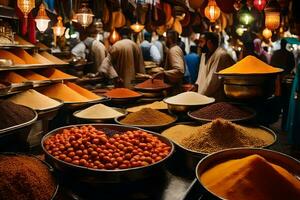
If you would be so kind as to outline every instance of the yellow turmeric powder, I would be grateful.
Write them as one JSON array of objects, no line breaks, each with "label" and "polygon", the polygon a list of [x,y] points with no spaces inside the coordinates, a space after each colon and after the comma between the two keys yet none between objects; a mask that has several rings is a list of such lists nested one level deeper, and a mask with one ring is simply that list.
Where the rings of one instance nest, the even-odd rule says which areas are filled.
[{"label": "yellow turmeric powder", "polygon": [[230,200],[235,200],[239,199],[248,200],[284,200],[282,199],[296,200],[300,200],[300,181],[286,170],[280,166],[274,164],[256,154],[239,159],[231,160],[217,165],[206,171],[200,178],[202,184],[212,192],[220,197]]},{"label": "yellow turmeric powder", "polygon": [[230,67],[227,68],[223,70],[219,71],[219,74],[266,74],[282,72],[283,71],[282,69],[273,67],[265,63],[257,58],[253,56],[248,56],[246,57]]}]

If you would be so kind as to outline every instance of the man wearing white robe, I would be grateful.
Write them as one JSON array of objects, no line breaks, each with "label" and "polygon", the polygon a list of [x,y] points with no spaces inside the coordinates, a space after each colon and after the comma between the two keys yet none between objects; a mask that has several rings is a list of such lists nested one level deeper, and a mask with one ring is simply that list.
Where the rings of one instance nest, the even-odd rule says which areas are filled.
[{"label": "man wearing white robe", "polygon": [[219,47],[219,38],[217,34],[211,32],[207,32],[202,34],[200,38],[199,43],[202,52],[201,59],[198,76],[196,83],[198,86],[198,93],[211,97],[215,97],[216,101],[221,101],[225,98],[223,86],[222,82],[215,73],[221,70],[231,66],[234,64],[234,60],[231,57],[223,48]]}]

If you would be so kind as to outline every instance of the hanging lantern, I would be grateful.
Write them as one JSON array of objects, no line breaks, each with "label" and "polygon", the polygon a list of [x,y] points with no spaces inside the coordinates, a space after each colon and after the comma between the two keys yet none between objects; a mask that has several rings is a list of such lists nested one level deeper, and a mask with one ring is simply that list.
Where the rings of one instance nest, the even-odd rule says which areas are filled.
[{"label": "hanging lantern", "polygon": [[241,9],[242,5],[241,0],[235,0],[237,1],[233,4],[233,6],[237,12],[238,11]]},{"label": "hanging lantern", "polygon": [[243,26],[239,26],[238,28],[237,26],[236,33],[240,36],[242,36],[243,35],[246,30],[247,32],[247,28],[246,28]]},{"label": "hanging lantern", "polygon": [[259,11],[261,11],[265,8],[266,2],[267,4],[266,0],[254,0],[253,5],[254,3],[254,7]]},{"label": "hanging lantern", "polygon": [[121,37],[118,32],[117,32],[114,28],[110,34],[109,38],[109,42],[112,44],[113,44],[121,39]]},{"label": "hanging lantern", "polygon": [[48,24],[50,20],[46,13],[45,7],[43,3],[42,3],[39,8],[39,10],[35,20],[36,24],[38,30],[43,33],[48,27]]},{"label": "hanging lantern", "polygon": [[265,13],[265,25],[268,29],[273,30],[279,28],[280,24],[280,7],[277,1],[275,0],[271,0],[266,8],[264,9]]},{"label": "hanging lantern", "polygon": [[277,29],[280,25],[280,13],[278,12],[265,12],[265,25],[268,29],[273,30]]},{"label": "hanging lantern", "polygon": [[81,7],[76,14],[76,16],[78,23],[79,23],[85,28],[89,26],[93,21],[93,16],[94,16],[90,8],[88,8],[88,3],[84,3],[86,2],[82,3]]},{"label": "hanging lantern", "polygon": [[240,11],[238,15],[239,15],[239,19],[240,23],[247,26],[251,24],[253,24],[251,23],[255,20],[254,19],[247,6],[244,6]]},{"label": "hanging lantern", "polygon": [[130,27],[133,31],[137,33],[141,32],[144,28],[144,25],[140,24],[137,22],[136,23],[131,25]]},{"label": "hanging lantern", "polygon": [[63,35],[65,31],[66,28],[63,26],[62,18],[63,17],[59,16],[57,18],[58,21],[55,26],[52,27],[54,35],[59,37]]},{"label": "hanging lantern", "polygon": [[24,15],[25,21],[28,17],[28,15],[30,12],[35,6],[35,0],[17,0],[17,5]]},{"label": "hanging lantern", "polygon": [[265,39],[270,39],[272,36],[272,31],[267,28],[265,28],[262,33],[262,35],[263,35]]},{"label": "hanging lantern", "polygon": [[212,23],[216,21],[220,16],[220,9],[217,5],[216,1],[214,0],[209,0],[208,4],[205,9],[204,12],[205,15]]}]

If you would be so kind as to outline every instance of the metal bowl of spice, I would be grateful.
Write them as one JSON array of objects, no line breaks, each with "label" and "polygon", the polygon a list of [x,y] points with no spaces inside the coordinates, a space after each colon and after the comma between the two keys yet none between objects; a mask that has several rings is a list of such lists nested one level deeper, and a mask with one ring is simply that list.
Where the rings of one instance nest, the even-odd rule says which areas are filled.
[{"label": "metal bowl of spice", "polygon": [[148,108],[144,108],[136,112],[131,113],[125,116],[121,116],[114,119],[118,124],[125,125],[129,125],[131,126],[143,128],[149,130],[161,130],[166,128],[170,126],[177,121],[177,116],[164,113],[154,109]]},{"label": "metal bowl of spice", "polygon": [[183,92],[185,93],[181,93],[172,97],[166,98],[163,100],[168,106],[168,110],[173,113],[185,113],[191,110],[196,110],[194,109],[200,108],[206,105],[213,103],[216,100],[213,98],[211,98],[200,94],[195,92]]},{"label": "metal bowl of spice", "polygon": [[175,146],[179,153],[178,154],[184,161],[184,165],[189,169],[194,169],[200,159],[207,155],[221,150],[240,147],[253,147],[268,148],[276,142],[277,138],[276,134],[272,130],[262,126],[255,127],[245,126],[238,125],[226,120],[218,119],[206,124],[200,126],[196,126],[178,125],[165,130],[162,134],[174,142]]},{"label": "metal bowl of spice", "polygon": [[283,69],[273,67],[261,61],[253,56],[248,56],[243,59],[232,66],[220,71],[216,73],[218,76],[224,80],[224,89],[226,96],[233,99],[244,100],[248,100],[256,98],[262,98],[264,99],[270,97],[275,91],[275,79],[279,73],[283,72]]},{"label": "metal bowl of spice", "polygon": [[46,160],[54,166],[62,175],[71,177],[75,180],[92,185],[96,185],[106,183],[114,183],[129,182],[143,179],[151,176],[161,170],[163,171],[165,163],[170,157],[174,150],[173,143],[163,136],[156,133],[133,127],[109,124],[78,124],[59,128],[50,132],[43,137],[41,144],[46,156]]},{"label": "metal bowl of spice", "polygon": [[300,183],[299,179],[300,175],[300,162],[297,160],[285,154],[271,150],[256,148],[233,148],[211,154],[202,159],[198,164],[195,171],[197,178],[200,183],[201,187],[206,193],[207,199],[295,199],[295,200],[300,198]]},{"label": "metal bowl of spice", "polygon": [[244,122],[249,121],[255,117],[256,116],[256,112],[252,109],[248,107],[241,105],[233,103],[221,102],[217,103],[215,103],[194,111],[190,111],[188,112],[188,116],[196,120],[204,123],[209,122],[210,122],[215,119],[220,118],[228,120],[232,122]]},{"label": "metal bowl of spice", "polygon": [[139,99],[143,96],[141,93],[125,88],[114,88],[104,94],[106,96],[110,98],[113,103],[120,104],[127,104],[136,102]]},{"label": "metal bowl of spice", "polygon": [[32,155],[27,155],[19,153],[2,152],[0,155],[0,175],[1,181],[0,186],[1,188],[0,199],[5,200],[16,199],[49,200],[55,200],[59,187],[58,183],[55,178],[53,174],[53,168],[48,164],[44,161],[37,157]]},{"label": "metal bowl of spice", "polygon": [[126,110],[126,109],[111,107],[106,106],[102,104],[96,104],[85,109],[79,110],[73,113],[73,116],[81,123],[92,123],[109,122],[113,122],[116,117],[124,116],[128,113]]}]

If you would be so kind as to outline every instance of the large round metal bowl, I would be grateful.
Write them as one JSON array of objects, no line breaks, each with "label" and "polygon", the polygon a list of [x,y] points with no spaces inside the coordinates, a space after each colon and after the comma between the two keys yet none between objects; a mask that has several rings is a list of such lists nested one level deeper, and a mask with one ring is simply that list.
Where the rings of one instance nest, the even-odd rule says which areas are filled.
[{"label": "large round metal bowl", "polygon": [[36,110],[36,111],[38,114],[38,119],[43,119],[52,120],[56,115],[58,111],[64,104],[64,102],[63,101],[58,99],[53,99],[59,102],[60,104],[57,106],[51,108],[39,110]]},{"label": "large round metal bowl", "polygon": [[122,98],[115,98],[109,97],[107,98],[111,98],[112,103],[120,105],[129,104],[131,104],[136,102],[144,95],[141,93],[140,92],[138,96],[137,96]]},{"label": "large round metal bowl", "polygon": [[228,74],[228,75],[219,74],[217,73],[222,80],[223,78],[224,87],[224,91],[227,97],[232,99],[243,100],[249,100],[257,98],[261,98],[264,99],[270,97],[275,91],[275,82],[277,75],[278,74],[267,74],[259,75],[261,74],[249,75],[244,75],[242,74],[238,75],[234,74],[232,75]]},{"label": "large round metal bowl", "polygon": [[[196,151],[191,150],[179,144],[174,141],[172,141],[175,145],[176,153],[175,151],[174,159],[176,157],[181,160],[181,162],[184,166],[186,168],[189,170],[194,170],[200,160],[206,156],[210,154],[208,153]],[[268,128],[263,126],[258,126],[261,128],[269,132],[274,138],[274,142],[266,146],[260,147],[263,148],[269,148],[276,143],[277,139],[277,136],[274,131]]]},{"label": "large round metal bowl", "polygon": [[162,130],[169,127],[170,126],[177,121],[177,116],[173,115],[169,115],[175,119],[171,122],[166,124],[156,125],[155,124],[151,125],[141,125],[135,124],[137,125],[133,124],[126,124],[122,122],[120,121],[126,117],[127,116],[122,116],[115,118],[115,122],[121,125],[137,127],[142,128],[147,130],[158,131]]},{"label": "large round metal bowl", "polygon": [[299,179],[300,175],[300,162],[297,160],[285,154],[271,150],[256,148],[234,148],[226,150],[217,152],[209,155],[203,158],[198,164],[195,171],[197,178],[200,183],[201,187],[207,192],[208,199],[223,199],[211,191],[202,183],[200,178],[203,173],[212,167],[220,163],[230,160],[234,159],[238,159],[255,154],[257,154],[263,157],[270,162],[271,162],[282,167],[294,175]]},{"label": "large round metal bowl", "polygon": [[[79,122],[84,123],[98,123],[109,122],[113,122],[115,118],[103,118],[105,117],[101,118],[85,118],[77,116],[78,113],[84,110],[84,109],[80,110],[79,110],[73,113],[73,117]],[[128,113],[126,110],[126,109],[111,107],[113,109],[123,114],[119,117],[127,115]]]},{"label": "large round metal bowl", "polygon": [[153,132],[147,131],[145,132],[155,135],[158,139],[162,141],[171,147],[171,150],[168,156],[158,162],[152,164],[147,166],[124,169],[106,170],[94,169],[80,166],[65,162],[56,158],[47,152],[44,146],[44,141],[51,136],[61,132],[65,129],[71,128],[75,126],[91,125],[98,129],[103,130],[109,135],[113,135],[117,133],[121,133],[126,131],[141,130],[145,131],[145,130],[138,128],[127,126],[116,125],[110,124],[81,124],[77,125],[72,125],[59,128],[52,131],[47,134],[42,138],[41,145],[44,152],[45,152],[46,160],[60,172],[64,175],[71,177],[75,180],[89,184],[117,183],[128,182],[135,181],[150,177],[154,174],[156,174],[159,170],[163,170],[166,162],[174,152],[174,146],[172,142],[159,134]]},{"label": "large round metal bowl", "polygon": [[50,200],[55,200],[58,193],[59,188],[59,184],[56,177],[54,173],[54,171],[53,167],[43,160],[38,157],[34,155],[30,155],[22,153],[8,152],[1,152],[0,155],[7,156],[26,156],[34,158],[41,162],[41,163],[47,167],[54,178],[54,180],[56,184],[55,190]]},{"label": "large round metal bowl", "polygon": [[211,98],[211,101],[206,102],[206,103],[190,105],[177,104],[169,103],[167,99],[169,98],[166,98],[162,100],[168,105],[168,110],[172,113],[187,113],[188,111],[198,109],[215,102],[215,99],[213,98]]}]

